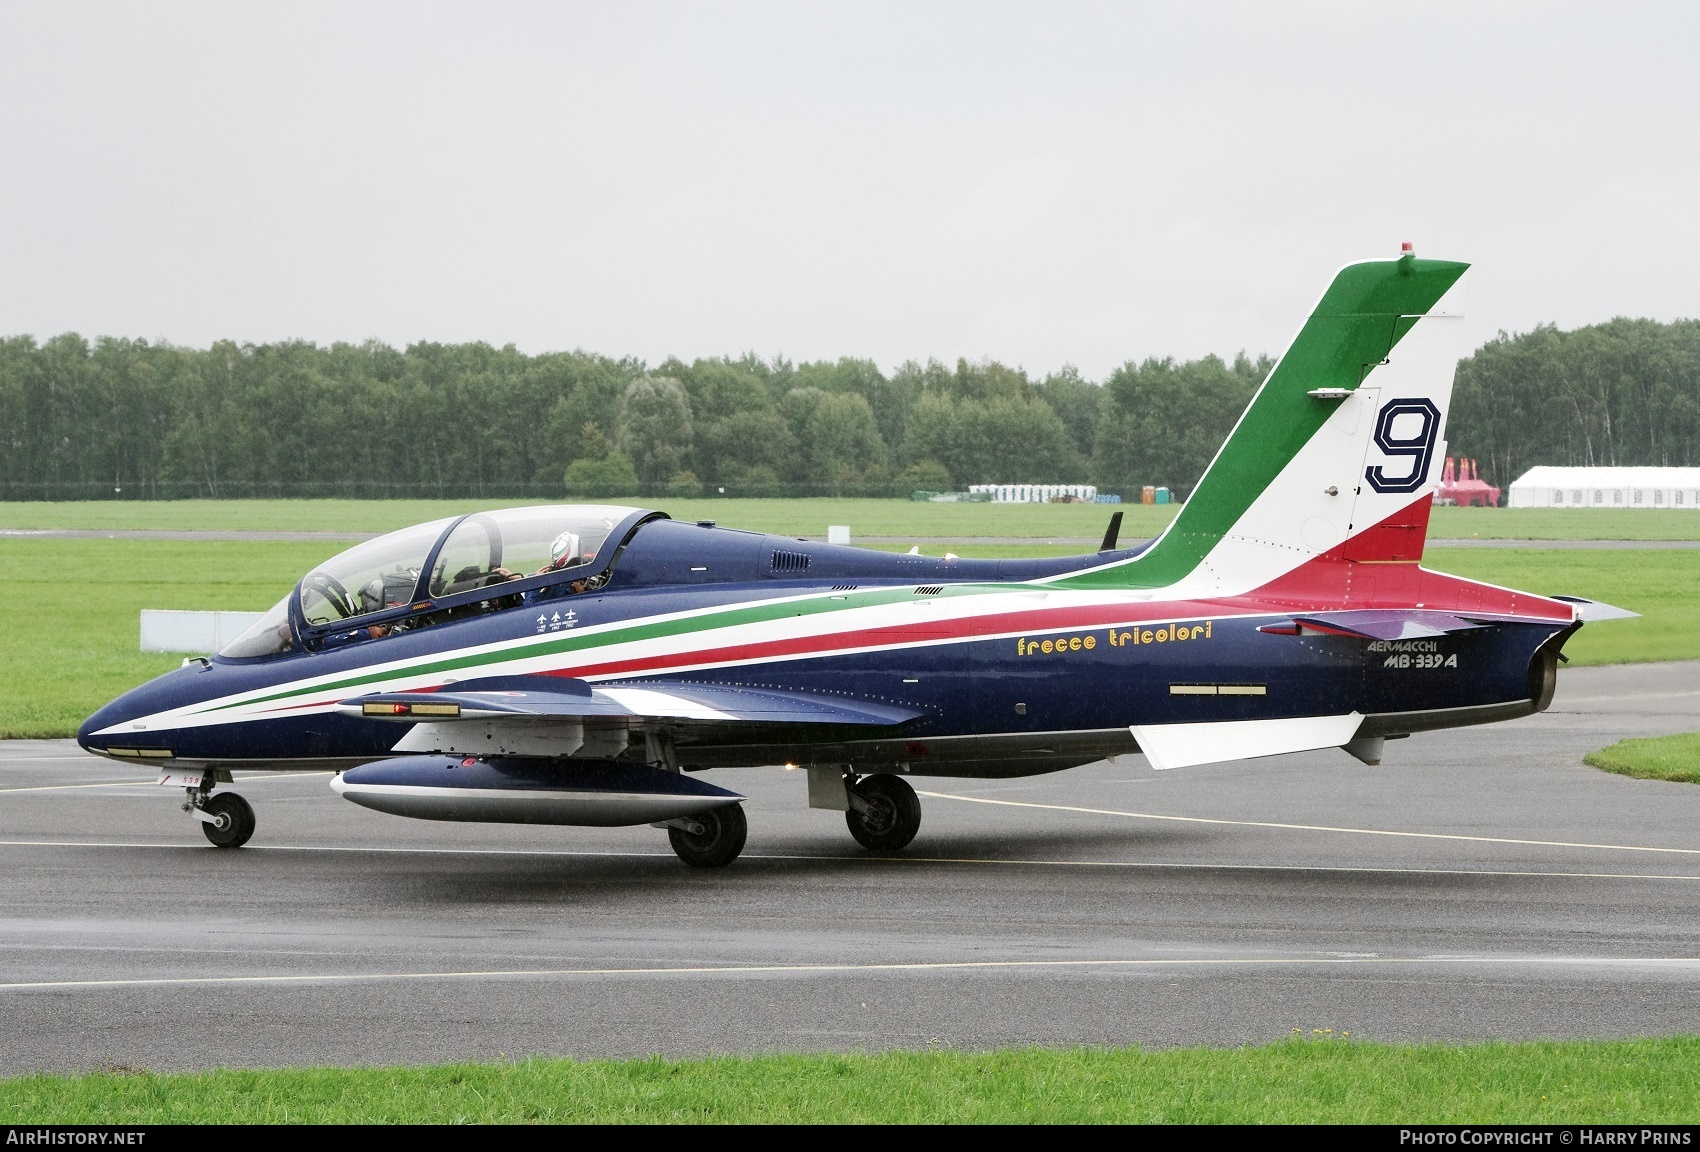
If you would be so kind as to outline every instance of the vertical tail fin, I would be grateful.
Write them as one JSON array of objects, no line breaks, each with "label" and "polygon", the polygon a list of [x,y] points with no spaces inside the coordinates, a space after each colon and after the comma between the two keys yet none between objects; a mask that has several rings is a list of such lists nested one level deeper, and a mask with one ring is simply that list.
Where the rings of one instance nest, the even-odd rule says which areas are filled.
[{"label": "vertical tail fin", "polygon": [[[1433,483],[1444,454],[1444,423],[1459,352],[1463,263],[1417,259],[1409,253],[1397,259],[1355,263],[1341,270],[1255,396],[1168,530],[1141,556],[1052,581],[1063,586],[1152,588],[1183,584],[1202,594],[1234,594],[1258,587],[1350,540],[1359,549],[1410,548],[1412,528],[1419,556]],[[1379,543],[1381,526],[1404,529]]]},{"label": "vertical tail fin", "polygon": [[[1445,454],[1445,425],[1462,330],[1462,279],[1469,264],[1419,259],[1408,254],[1393,260],[1369,260],[1342,268],[1232,430],[1175,521],[1142,556],[1053,581],[1082,588],[1161,588],[1182,582],[1224,595],[1253,589],[1387,521],[1416,529],[1418,555],[1437,468]],[[1374,534],[1359,545],[1375,550]]]}]

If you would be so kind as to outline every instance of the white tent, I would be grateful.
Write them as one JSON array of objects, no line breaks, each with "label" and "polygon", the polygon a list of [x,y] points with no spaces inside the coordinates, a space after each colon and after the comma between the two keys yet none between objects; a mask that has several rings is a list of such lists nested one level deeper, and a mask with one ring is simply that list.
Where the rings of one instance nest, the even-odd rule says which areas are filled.
[{"label": "white tent", "polygon": [[1577,467],[1539,466],[1529,470],[1510,485],[1506,506],[1514,508],[1663,509],[1700,510],[1700,467]]}]

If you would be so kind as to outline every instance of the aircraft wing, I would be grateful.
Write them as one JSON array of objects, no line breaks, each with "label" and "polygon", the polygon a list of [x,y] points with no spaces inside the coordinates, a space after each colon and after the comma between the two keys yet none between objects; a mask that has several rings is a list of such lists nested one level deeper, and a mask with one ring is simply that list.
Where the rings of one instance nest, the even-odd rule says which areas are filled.
[{"label": "aircraft wing", "polygon": [[339,701],[336,710],[345,715],[410,723],[473,720],[513,722],[541,721],[657,719],[736,724],[805,724],[893,727],[923,715],[918,710],[812,693],[668,681],[593,686],[582,680],[551,677],[525,677],[523,685],[456,685],[453,691],[408,692],[377,694]]}]

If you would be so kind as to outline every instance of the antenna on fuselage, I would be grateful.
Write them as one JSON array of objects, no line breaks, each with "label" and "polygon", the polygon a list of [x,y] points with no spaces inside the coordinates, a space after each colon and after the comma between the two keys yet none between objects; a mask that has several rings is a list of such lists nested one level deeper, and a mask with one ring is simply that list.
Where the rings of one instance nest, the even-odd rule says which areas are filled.
[{"label": "antenna on fuselage", "polygon": [[1116,548],[1123,516],[1123,512],[1119,510],[1113,513],[1102,542],[1099,551],[1104,552],[1110,551]]}]

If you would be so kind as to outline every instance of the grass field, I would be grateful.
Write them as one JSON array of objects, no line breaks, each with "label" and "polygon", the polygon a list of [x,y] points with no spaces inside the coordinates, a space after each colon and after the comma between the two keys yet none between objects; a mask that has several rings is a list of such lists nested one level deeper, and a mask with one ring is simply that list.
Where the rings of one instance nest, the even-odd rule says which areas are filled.
[{"label": "grass field", "polygon": [[1611,663],[1700,659],[1700,553],[1682,550],[1435,549],[1425,552],[1424,565],[1429,568],[1541,594],[1571,594],[1599,600],[1643,614],[1640,619],[1606,621],[1584,627],[1564,648],[1572,666]]},{"label": "grass field", "polygon": [[1431,539],[1509,539],[1700,540],[1700,511],[1628,511],[1540,509],[1496,509],[1440,507],[1433,509],[1429,534]]},{"label": "grass field", "polygon": [[[679,500],[659,498],[631,503],[658,508],[681,520],[713,519],[724,525],[787,535],[824,536],[829,524],[849,524],[857,535],[885,536],[1100,537],[1115,507],[1096,505],[1044,505],[938,504],[869,499],[799,499]],[[540,502],[491,500],[463,501],[351,501],[329,500],[25,503],[0,503],[0,528],[147,528],[168,529],[385,531],[436,518],[491,507]],[[1174,507],[1124,505],[1124,536],[1135,538],[1157,535],[1173,516]]]},{"label": "grass field", "polygon": [[181,663],[182,655],[139,652],[139,613],[142,608],[263,610],[280,599],[303,573],[345,545],[259,542],[181,542],[134,540],[15,540],[0,542],[0,579],[6,591],[0,598],[0,738],[67,736],[93,710],[122,692]]},{"label": "grass field", "polygon": [[1700,733],[1686,733],[1659,737],[1627,739],[1586,755],[1585,763],[1603,770],[1638,778],[1682,782],[1700,783]]},{"label": "grass field", "polygon": [[1700,1083],[1691,1073],[1700,1054],[1697,1038],[1432,1046],[1376,1045],[1325,1036],[1239,1050],[1017,1050],[977,1054],[946,1051],[579,1062],[547,1059],[416,1068],[219,1071],[195,1075],[101,1074],[82,1077],[38,1076],[0,1082],[0,1124],[662,1122],[1008,1123],[1013,1122],[1276,1123],[1694,1123],[1700,1116]]},{"label": "grass field", "polygon": [[[676,500],[659,498],[646,503],[682,520],[712,519],[725,525],[788,535],[824,536],[827,524],[848,524],[856,535],[932,537],[1100,537],[1113,510],[1124,511],[1123,535],[1127,540],[1155,536],[1178,508],[1153,506],[937,504],[871,499]],[[529,501],[490,499],[447,501],[353,501],[337,500],[0,502],[0,528],[21,528],[324,531],[385,531],[447,515]],[[1522,509],[1436,508],[1431,525],[1432,538],[1599,539],[1700,540],[1700,512]]]},{"label": "grass field", "polygon": [[[127,689],[179,664],[182,656],[139,652],[139,611],[144,608],[264,610],[286,593],[300,575],[346,545],[334,543],[14,539],[0,542],[0,578],[6,591],[0,599],[0,738],[68,736],[91,711]],[[1603,551],[1432,549],[1428,566],[1537,592],[1563,592],[1591,597],[1644,613],[1641,619],[1608,622],[1586,628],[1566,648],[1574,664],[1700,658],[1700,558],[1686,551]],[[965,556],[1059,554],[1077,549],[1035,545],[958,545],[954,550]]]}]

